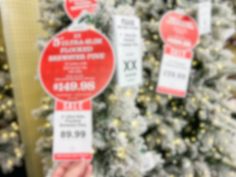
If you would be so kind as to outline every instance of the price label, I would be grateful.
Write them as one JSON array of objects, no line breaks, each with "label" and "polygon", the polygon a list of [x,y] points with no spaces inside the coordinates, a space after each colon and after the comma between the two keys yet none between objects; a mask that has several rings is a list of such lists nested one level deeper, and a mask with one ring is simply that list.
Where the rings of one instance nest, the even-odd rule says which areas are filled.
[{"label": "price label", "polygon": [[172,95],[178,97],[185,97],[187,92],[188,85],[191,68],[192,57],[193,57],[192,51],[184,50],[177,49],[170,46],[166,45],[164,51],[161,67],[158,85],[156,90],[158,93]]},{"label": "price label", "polygon": [[85,102],[56,102],[55,106],[54,121],[54,129],[53,152],[53,161],[76,161],[82,159],[82,158],[90,160],[93,158],[92,139],[92,103],[89,101]]},{"label": "price label", "polygon": [[112,78],[115,64],[112,46],[105,36],[95,30],[89,29],[85,29],[83,30],[67,30],[55,36],[49,43],[43,52],[42,55],[39,67],[40,76],[40,80],[46,92],[52,97],[57,100],[66,101],[83,101],[92,99],[103,91],[107,86]]},{"label": "price label", "polygon": [[212,28],[212,4],[211,0],[200,0],[200,2],[198,4],[198,23],[200,34],[207,34],[211,32]]},{"label": "price label", "polygon": [[64,8],[68,16],[73,20],[79,17],[83,12],[94,13],[96,11],[97,7],[97,0],[64,0]]},{"label": "price label", "polygon": [[192,17],[188,16],[176,11],[170,11],[165,14],[161,20],[160,25],[160,34],[162,38],[163,41],[167,44],[179,49],[186,49],[190,50],[194,48],[197,44],[199,40],[199,35],[198,26],[196,22]]},{"label": "price label", "polygon": [[117,77],[118,83],[121,87],[134,86],[142,84],[142,54],[141,31],[140,22],[139,18],[130,16],[114,16],[113,21],[113,30],[114,44],[116,53],[117,63]]}]

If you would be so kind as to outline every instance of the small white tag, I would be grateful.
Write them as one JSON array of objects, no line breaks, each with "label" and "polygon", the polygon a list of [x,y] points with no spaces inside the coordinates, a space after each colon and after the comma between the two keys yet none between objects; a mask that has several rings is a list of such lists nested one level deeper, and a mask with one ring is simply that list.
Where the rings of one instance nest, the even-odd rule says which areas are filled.
[{"label": "small white tag", "polygon": [[54,136],[53,147],[53,161],[76,161],[82,159],[86,159],[90,160],[93,158],[92,137],[92,104],[90,101],[84,102],[62,102],[58,101],[55,103],[54,124],[54,133],[53,138]]},{"label": "small white tag", "polygon": [[198,23],[200,34],[206,34],[211,33],[212,29],[212,4],[211,0],[200,0],[200,2],[198,4]]},{"label": "small white tag", "polygon": [[156,90],[158,93],[170,95],[178,97],[185,97],[187,93],[189,78],[191,70],[191,66],[193,54],[192,51],[177,49],[166,45],[164,51],[161,67],[158,85]]},{"label": "small white tag", "polygon": [[142,49],[141,34],[141,30],[140,19],[134,16],[114,16],[113,21],[113,35],[114,39],[113,40],[116,53],[117,67],[117,76],[118,84],[122,87],[134,86],[141,85],[142,83]]}]

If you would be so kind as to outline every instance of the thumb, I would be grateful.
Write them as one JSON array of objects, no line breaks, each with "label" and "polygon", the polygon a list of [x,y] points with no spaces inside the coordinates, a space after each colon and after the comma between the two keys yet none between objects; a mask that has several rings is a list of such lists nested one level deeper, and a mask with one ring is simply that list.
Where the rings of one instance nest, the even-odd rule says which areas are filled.
[{"label": "thumb", "polygon": [[84,173],[86,169],[89,164],[87,161],[83,160],[81,160],[81,161],[74,165],[69,169],[68,170],[65,174],[64,177],[79,177],[84,174]]}]

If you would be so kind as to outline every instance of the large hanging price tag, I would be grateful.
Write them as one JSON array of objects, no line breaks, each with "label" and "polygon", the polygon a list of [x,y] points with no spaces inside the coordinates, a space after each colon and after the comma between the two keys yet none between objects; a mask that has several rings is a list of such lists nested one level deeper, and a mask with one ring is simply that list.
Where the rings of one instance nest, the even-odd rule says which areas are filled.
[{"label": "large hanging price tag", "polygon": [[97,7],[97,0],[64,0],[64,8],[68,16],[73,20],[79,17],[83,12],[94,13],[96,11]]},{"label": "large hanging price tag", "polygon": [[113,21],[113,28],[114,46],[116,51],[117,63],[117,76],[118,84],[123,87],[130,86],[136,86],[142,84],[142,55],[141,30],[140,21],[137,17],[127,16],[114,16]]},{"label": "large hanging price tag", "polygon": [[191,64],[193,55],[191,51],[185,50],[176,49],[170,46],[165,46],[161,67],[157,91],[159,93],[171,95],[179,97],[185,97],[187,92],[188,85],[190,72],[191,70]]},{"label": "large hanging price tag", "polygon": [[92,137],[92,105],[90,101],[85,102],[56,102],[55,106],[54,121],[54,129],[53,152],[53,160],[58,161],[76,161],[82,159],[86,159],[90,160],[93,158]]},{"label": "large hanging price tag", "polygon": [[79,101],[90,100],[99,94],[105,89],[112,78],[115,64],[112,46],[106,37],[94,29],[86,29],[84,30],[67,30],[55,36],[48,44],[42,54],[41,61],[39,66],[40,78],[42,84],[47,93],[55,99],[63,101]]}]

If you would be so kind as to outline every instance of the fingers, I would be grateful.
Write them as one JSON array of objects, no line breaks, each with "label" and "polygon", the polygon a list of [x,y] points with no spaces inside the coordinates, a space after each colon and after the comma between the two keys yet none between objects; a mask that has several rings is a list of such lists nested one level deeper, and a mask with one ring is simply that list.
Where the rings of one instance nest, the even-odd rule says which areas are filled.
[{"label": "fingers", "polygon": [[52,177],[63,177],[65,172],[66,172],[67,169],[71,166],[72,162],[63,162],[65,163],[60,163],[53,174]]},{"label": "fingers", "polygon": [[89,165],[87,168],[87,169],[84,175],[82,176],[79,177],[91,177],[92,175],[92,170],[93,172],[92,165]]},{"label": "fingers", "polygon": [[68,170],[63,177],[83,177],[83,173],[84,174],[86,170],[89,165],[89,162],[85,160],[81,160],[80,162],[76,163],[73,164]]},{"label": "fingers", "polygon": [[73,165],[73,162],[62,162],[64,163],[60,163],[60,167],[64,169],[65,171],[72,166],[70,165]]},{"label": "fingers", "polygon": [[53,177],[91,177],[92,175],[92,166],[89,161],[82,159],[81,161],[77,162],[67,162],[59,164],[58,168],[55,171],[52,176]]}]

